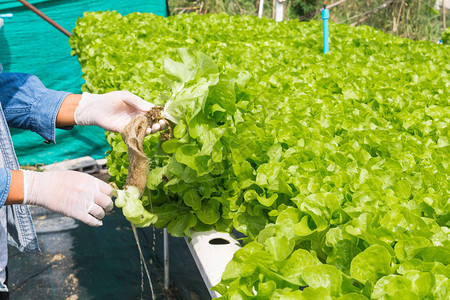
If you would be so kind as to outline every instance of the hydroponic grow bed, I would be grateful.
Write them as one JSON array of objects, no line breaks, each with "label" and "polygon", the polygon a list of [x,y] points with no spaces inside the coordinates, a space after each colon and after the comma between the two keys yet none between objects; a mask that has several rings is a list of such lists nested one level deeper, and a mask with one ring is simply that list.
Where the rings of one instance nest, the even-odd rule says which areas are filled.
[{"label": "hydroponic grow bed", "polygon": [[[447,299],[450,288],[448,268],[450,255],[449,232],[449,120],[450,52],[448,46],[408,40],[385,34],[368,27],[330,24],[330,53],[322,55],[321,24],[317,22],[275,22],[250,16],[234,17],[221,14],[201,16],[193,14],[162,18],[147,14],[120,15],[113,12],[87,14],[78,23],[70,42],[83,68],[86,80],[85,91],[101,93],[119,89],[126,89],[156,104],[165,104],[175,123],[172,139],[160,143],[157,135],[148,137],[144,145],[150,161],[150,176],[147,185],[153,195],[142,199],[142,206],[158,216],[157,227],[165,227],[174,236],[190,235],[190,229],[230,231],[234,228],[247,236],[244,247],[236,252],[215,289],[224,299],[258,297],[265,299],[353,299],[424,298]],[[123,185],[128,167],[126,147],[118,134],[106,133],[112,149],[108,157],[108,169],[117,184]]]}]

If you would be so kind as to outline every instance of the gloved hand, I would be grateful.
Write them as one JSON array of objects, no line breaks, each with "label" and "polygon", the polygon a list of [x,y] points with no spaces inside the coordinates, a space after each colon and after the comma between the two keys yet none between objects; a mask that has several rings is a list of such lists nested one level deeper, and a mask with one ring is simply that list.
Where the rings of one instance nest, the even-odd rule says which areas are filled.
[{"label": "gloved hand", "polygon": [[[75,111],[74,118],[77,125],[96,125],[113,132],[121,132],[131,119],[133,119],[136,115],[147,112],[151,109],[154,105],[127,91],[116,91],[103,94],[97,94],[83,93],[81,100]],[[153,133],[165,128],[166,125],[164,121],[161,121],[147,130],[147,134]]]},{"label": "gloved hand", "polygon": [[55,212],[77,219],[91,226],[102,226],[101,220],[105,215],[105,211],[110,211],[113,207],[113,203],[110,196],[112,192],[112,188],[106,183],[94,177],[84,173],[72,171],[53,171],[43,172],[23,171],[24,177],[24,199],[23,204],[35,205],[43,207]]}]

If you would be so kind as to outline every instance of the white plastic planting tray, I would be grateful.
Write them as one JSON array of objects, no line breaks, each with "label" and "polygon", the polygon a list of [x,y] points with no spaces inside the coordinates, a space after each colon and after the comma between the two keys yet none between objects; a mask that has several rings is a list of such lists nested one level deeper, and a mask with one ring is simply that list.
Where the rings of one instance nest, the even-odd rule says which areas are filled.
[{"label": "white plastic planting tray", "polygon": [[212,298],[220,297],[220,294],[209,289],[219,283],[226,266],[240,246],[239,242],[230,235],[212,230],[213,231],[201,232],[191,231],[192,240],[190,241],[186,237],[185,239],[199,270]]}]

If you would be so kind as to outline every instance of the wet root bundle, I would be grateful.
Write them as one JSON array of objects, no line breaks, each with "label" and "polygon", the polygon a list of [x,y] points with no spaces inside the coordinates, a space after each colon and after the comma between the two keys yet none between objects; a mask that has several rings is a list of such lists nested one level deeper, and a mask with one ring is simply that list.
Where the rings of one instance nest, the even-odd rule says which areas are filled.
[{"label": "wet root bundle", "polygon": [[128,149],[129,160],[128,175],[126,181],[126,186],[134,186],[138,188],[141,195],[145,189],[149,172],[148,163],[148,159],[143,150],[143,143],[148,128],[150,128],[161,120],[165,121],[169,129],[165,132],[161,133],[161,139],[166,140],[170,138],[171,132],[171,128],[169,123],[165,119],[161,117],[162,106],[158,106],[152,108],[148,113],[137,116],[129,122],[121,133],[122,138]]}]

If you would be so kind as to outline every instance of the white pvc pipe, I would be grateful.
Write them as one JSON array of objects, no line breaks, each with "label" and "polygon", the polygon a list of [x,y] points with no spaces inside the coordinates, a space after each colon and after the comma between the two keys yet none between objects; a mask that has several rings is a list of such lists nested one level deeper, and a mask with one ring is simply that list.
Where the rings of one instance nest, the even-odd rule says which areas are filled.
[{"label": "white pvc pipe", "polygon": [[284,13],[284,4],[280,0],[276,0],[275,3],[275,21],[278,22],[283,21]]},{"label": "white pvc pipe", "polygon": [[264,0],[260,0],[259,3],[258,17],[261,18],[262,18],[263,12]]},{"label": "white pvc pipe", "polygon": [[229,234],[210,230],[212,231],[202,232],[191,231],[191,242],[185,236],[185,239],[187,244],[205,284],[209,291],[212,298],[220,297],[220,294],[210,289],[211,287],[216,285],[221,281],[221,277],[224,272],[227,265],[232,258],[235,252],[241,247],[238,241]]}]

